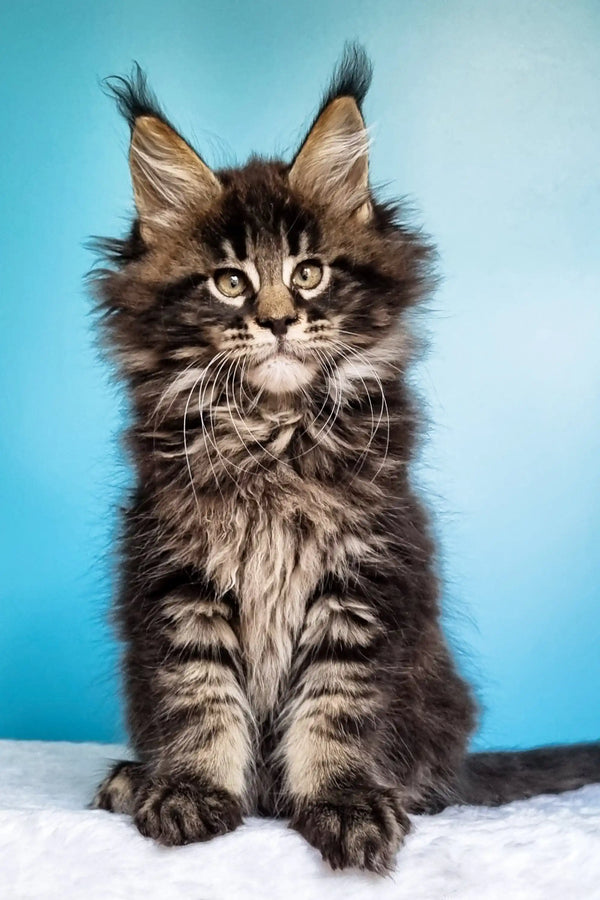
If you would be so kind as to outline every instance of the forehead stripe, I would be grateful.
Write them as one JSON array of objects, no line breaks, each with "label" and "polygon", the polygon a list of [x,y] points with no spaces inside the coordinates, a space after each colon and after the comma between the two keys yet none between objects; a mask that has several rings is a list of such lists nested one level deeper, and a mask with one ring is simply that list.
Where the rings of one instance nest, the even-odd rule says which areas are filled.
[{"label": "forehead stripe", "polygon": [[289,248],[289,252],[295,256],[300,252],[301,244],[301,239],[304,232],[308,231],[310,220],[305,211],[297,207],[289,207],[282,210],[280,216],[280,226],[282,231],[285,235]]},{"label": "forehead stripe", "polygon": [[229,223],[224,236],[225,241],[229,243],[235,254],[238,260],[243,261],[247,259],[248,255],[248,250],[246,240],[246,230],[242,221]]},{"label": "forehead stripe", "polygon": [[285,228],[285,235],[288,245],[290,254],[294,256],[298,255],[300,247],[300,236],[302,233],[302,227],[297,223],[293,222],[289,227]]}]

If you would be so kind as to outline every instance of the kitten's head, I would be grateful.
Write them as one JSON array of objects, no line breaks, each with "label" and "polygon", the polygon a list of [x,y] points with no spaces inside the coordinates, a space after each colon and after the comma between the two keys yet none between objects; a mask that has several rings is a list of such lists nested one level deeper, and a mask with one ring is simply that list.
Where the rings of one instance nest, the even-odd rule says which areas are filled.
[{"label": "kitten's head", "polygon": [[402,362],[405,346],[401,313],[422,294],[429,251],[412,232],[398,224],[394,208],[376,202],[369,185],[368,160],[369,139],[360,108],[371,79],[371,66],[363,50],[355,46],[348,47],[312,126],[291,163],[251,158],[244,167],[213,171],[166,120],[138,68],[131,79],[112,79],[110,85],[132,130],[129,157],[137,217],[127,240],[104,242],[117,267],[102,274],[104,304],[113,342],[125,374],[138,379],[185,364],[213,367],[213,373],[233,368],[248,389],[279,397],[306,396],[321,379],[335,371],[340,385],[361,384],[373,369],[379,377]]}]

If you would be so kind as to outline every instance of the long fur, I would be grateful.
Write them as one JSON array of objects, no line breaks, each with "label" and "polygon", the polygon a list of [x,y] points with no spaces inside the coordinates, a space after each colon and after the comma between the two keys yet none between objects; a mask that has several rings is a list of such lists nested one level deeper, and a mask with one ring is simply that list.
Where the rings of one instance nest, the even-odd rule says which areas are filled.
[{"label": "long fur", "polygon": [[[306,171],[327,159],[327,110],[340,97],[351,97],[359,109],[370,80],[370,66],[362,50],[350,47],[311,130],[314,135],[291,164],[251,159],[245,167],[206,174],[192,159],[196,179],[215,178],[210,208],[201,185],[182,201],[158,189],[171,205],[167,228],[140,208],[128,238],[103,244],[108,265],[95,275],[101,333],[130,399],[131,420],[126,437],[136,480],[124,512],[117,614],[122,641],[129,728],[138,763],[119,764],[98,790],[97,806],[131,813],[141,832],[169,845],[205,839],[236,827],[247,811],[286,816],[334,867],[357,866],[380,872],[388,870],[409,827],[408,812],[433,811],[453,802],[496,803],[600,780],[599,746],[524,754],[467,756],[467,745],[476,721],[471,692],[456,670],[441,629],[436,554],[426,511],[411,482],[410,467],[419,430],[419,412],[407,383],[414,350],[410,313],[430,293],[433,251],[422,235],[404,222],[402,208],[379,203],[371,192],[359,215],[339,197],[346,184],[337,169],[331,194],[319,180],[297,192],[293,180],[299,158]],[[168,123],[138,69],[131,80],[112,80],[112,91],[135,136],[142,116]],[[131,167],[137,197],[175,166],[190,165],[188,151],[160,127],[158,149],[147,151],[144,170]],[[301,289],[305,262],[322,269],[320,287]],[[234,300],[218,292],[233,270]],[[353,144],[366,150],[362,131]]]}]

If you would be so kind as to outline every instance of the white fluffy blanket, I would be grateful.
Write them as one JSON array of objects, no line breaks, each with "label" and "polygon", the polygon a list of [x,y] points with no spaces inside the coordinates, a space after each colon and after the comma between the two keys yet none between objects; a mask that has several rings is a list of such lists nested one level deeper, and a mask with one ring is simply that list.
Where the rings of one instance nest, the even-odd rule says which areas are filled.
[{"label": "white fluffy blanket", "polygon": [[543,797],[498,809],[452,808],[434,817],[414,817],[414,828],[399,856],[395,876],[383,879],[355,872],[332,873],[321,861],[319,855],[283,823],[253,819],[235,832],[208,843],[171,849],[162,848],[141,837],[127,817],[86,809],[96,783],[105,772],[109,759],[122,757],[122,748],[107,745],[0,741],[0,897],[4,900],[186,900],[337,900],[409,900],[459,898],[517,900],[586,900],[600,897],[600,785],[557,797]]}]

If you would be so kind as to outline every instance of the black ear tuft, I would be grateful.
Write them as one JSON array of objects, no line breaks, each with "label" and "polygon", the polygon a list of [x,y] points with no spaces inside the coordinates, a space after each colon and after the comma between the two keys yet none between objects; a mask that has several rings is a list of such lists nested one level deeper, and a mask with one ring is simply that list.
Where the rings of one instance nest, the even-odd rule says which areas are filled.
[{"label": "black ear tuft", "polygon": [[137,118],[141,116],[152,116],[159,119],[167,124],[170,124],[162,110],[155,95],[149,87],[146,76],[138,63],[134,62],[130,77],[113,76],[103,79],[102,84],[106,94],[116,101],[118,109],[133,130]]},{"label": "black ear tuft", "polygon": [[324,95],[320,109],[320,113],[332,101],[338,97],[347,96],[354,98],[360,110],[371,83],[373,71],[372,64],[363,46],[357,42],[345,42],[343,54],[335,69],[329,86]]}]

